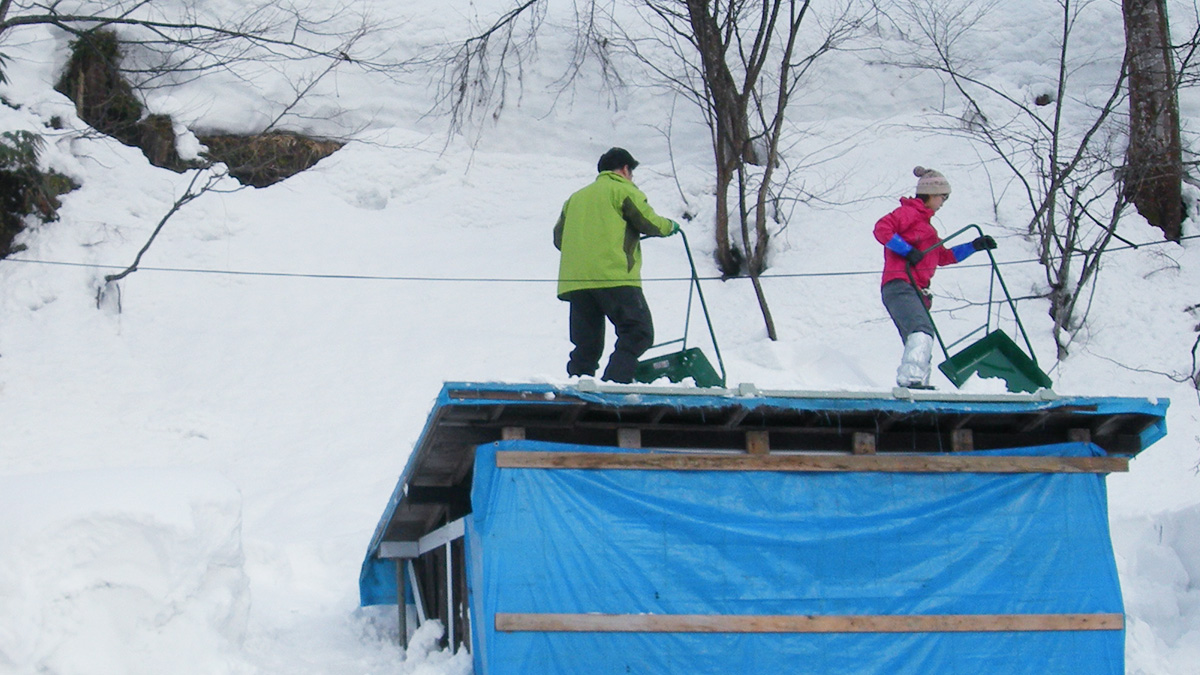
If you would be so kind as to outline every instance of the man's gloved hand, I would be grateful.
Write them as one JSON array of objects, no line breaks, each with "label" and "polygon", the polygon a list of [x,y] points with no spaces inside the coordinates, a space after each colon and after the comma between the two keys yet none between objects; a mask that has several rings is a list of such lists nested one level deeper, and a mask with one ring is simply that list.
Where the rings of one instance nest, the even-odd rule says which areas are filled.
[{"label": "man's gloved hand", "polygon": [[670,231],[667,236],[670,236],[678,233],[682,230],[678,222],[671,220],[672,227]]},{"label": "man's gloved hand", "polygon": [[989,235],[984,235],[974,239],[971,243],[975,251],[985,250],[989,250],[997,248],[997,244],[993,237]]},{"label": "man's gloved hand", "polygon": [[909,264],[914,265],[918,264],[924,258],[925,253],[914,247],[908,253],[904,255]]}]

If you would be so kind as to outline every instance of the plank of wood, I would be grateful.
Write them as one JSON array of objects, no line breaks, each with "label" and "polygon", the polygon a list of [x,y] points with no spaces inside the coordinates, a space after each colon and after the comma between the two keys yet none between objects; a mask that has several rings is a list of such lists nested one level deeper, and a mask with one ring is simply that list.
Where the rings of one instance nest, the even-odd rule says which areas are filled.
[{"label": "plank of wood", "polygon": [[1123,457],[1065,457],[914,455],[888,454],[862,455],[739,455],[589,452],[501,451],[496,453],[496,466],[500,468],[554,469],[714,471],[839,472],[943,473],[1107,473],[1128,471],[1128,459]]},{"label": "plank of wood", "polygon": [[496,613],[495,629],[502,632],[624,632],[647,633],[903,633],[1080,631],[1121,630],[1124,626],[1124,616],[1119,613],[1069,614],[930,615],[854,615],[832,616],[797,615],[701,615]]}]

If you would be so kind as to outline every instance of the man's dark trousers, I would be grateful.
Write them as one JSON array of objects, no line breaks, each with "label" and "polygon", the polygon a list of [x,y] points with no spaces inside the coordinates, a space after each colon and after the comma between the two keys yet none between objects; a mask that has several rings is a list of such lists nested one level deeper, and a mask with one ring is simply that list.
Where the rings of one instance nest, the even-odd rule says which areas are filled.
[{"label": "man's dark trousers", "polygon": [[568,293],[566,298],[570,304],[570,338],[574,346],[567,367],[568,374],[594,376],[604,349],[606,319],[614,324],[617,340],[602,379],[622,383],[632,382],[639,357],[653,344],[653,328],[651,315],[641,288],[632,286],[577,290]]}]

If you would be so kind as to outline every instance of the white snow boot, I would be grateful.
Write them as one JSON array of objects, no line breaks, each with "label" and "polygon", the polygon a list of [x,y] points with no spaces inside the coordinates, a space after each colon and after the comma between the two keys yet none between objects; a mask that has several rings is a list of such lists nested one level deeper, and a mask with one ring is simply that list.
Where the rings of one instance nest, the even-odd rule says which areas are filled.
[{"label": "white snow boot", "polygon": [[901,362],[897,372],[897,384],[902,387],[913,388],[930,388],[928,382],[930,374],[933,345],[933,336],[923,332],[916,332],[909,335],[905,342],[904,350]]}]

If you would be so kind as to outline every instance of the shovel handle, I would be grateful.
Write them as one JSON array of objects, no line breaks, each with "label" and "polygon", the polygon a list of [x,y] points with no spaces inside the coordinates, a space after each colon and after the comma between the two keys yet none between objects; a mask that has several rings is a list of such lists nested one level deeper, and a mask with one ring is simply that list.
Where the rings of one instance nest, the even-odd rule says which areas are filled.
[{"label": "shovel handle", "polygon": [[[1030,357],[1036,367],[1037,359],[1030,340],[1017,311],[1016,305],[1003,279],[993,253],[991,249],[984,249],[989,259],[993,280],[998,282],[1006,300]],[[978,224],[969,224],[940,240],[921,252],[926,254],[967,231],[974,230],[977,236],[984,236],[982,229]],[[935,333],[948,359],[949,355],[943,340],[935,325]],[[911,270],[911,263],[906,263],[906,272],[911,283],[916,286]],[[986,327],[990,327],[990,306],[992,302],[992,292],[990,288],[989,293],[989,309]],[[930,320],[933,324],[931,313]]]}]

